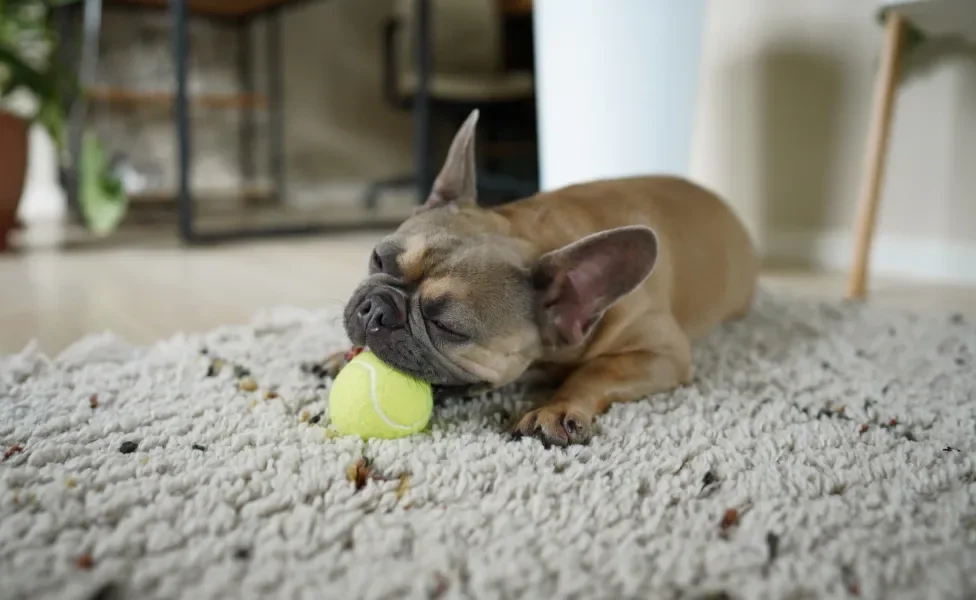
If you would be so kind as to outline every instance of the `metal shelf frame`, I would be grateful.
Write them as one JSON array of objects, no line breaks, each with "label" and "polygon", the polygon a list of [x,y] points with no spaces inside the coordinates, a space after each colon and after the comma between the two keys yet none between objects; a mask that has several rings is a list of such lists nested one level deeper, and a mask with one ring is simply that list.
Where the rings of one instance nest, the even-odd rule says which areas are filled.
[{"label": "metal shelf frame", "polygon": [[[197,222],[197,207],[191,185],[193,165],[192,134],[190,123],[191,99],[188,86],[190,43],[188,31],[190,18],[206,18],[236,27],[239,38],[237,62],[238,78],[242,94],[254,94],[253,50],[251,36],[253,23],[262,18],[266,24],[267,105],[269,129],[269,168],[273,184],[272,193],[278,202],[283,203],[288,195],[284,119],[285,92],[283,78],[281,20],[282,13],[312,0],[293,0],[277,3],[265,9],[231,17],[212,15],[192,15],[188,0],[170,0],[165,10],[169,12],[174,70],[173,124],[176,142],[178,232],[185,243],[194,244],[284,236],[363,230],[387,229],[398,224],[377,219],[354,223],[315,223],[201,231]],[[430,0],[415,0],[417,35],[415,59],[419,87],[413,100],[415,181],[418,204],[426,198],[432,185],[433,176],[430,158],[431,134],[431,110],[429,88],[431,65],[431,47]],[[153,10],[146,6],[118,5],[100,0],[83,0],[79,78],[82,88],[95,84],[103,11],[107,8],[131,10]],[[253,149],[255,132],[254,105],[240,106],[242,112],[238,147],[241,176],[246,180],[252,178],[256,167]],[[82,93],[71,102],[69,113],[69,150],[73,157],[79,156],[89,102]],[[62,29],[66,28],[69,20],[62,14]],[[77,187],[68,193],[77,197]]]}]

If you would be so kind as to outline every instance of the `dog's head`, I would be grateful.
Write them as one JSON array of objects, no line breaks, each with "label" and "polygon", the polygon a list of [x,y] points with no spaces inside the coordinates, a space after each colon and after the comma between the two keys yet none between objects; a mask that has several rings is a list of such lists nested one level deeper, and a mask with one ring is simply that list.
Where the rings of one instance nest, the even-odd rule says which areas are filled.
[{"label": "dog's head", "polygon": [[368,347],[388,364],[431,383],[444,386],[504,385],[518,378],[534,361],[553,349],[582,344],[605,311],[618,299],[632,290],[650,274],[658,252],[655,233],[644,227],[625,227],[599,233],[542,254],[533,241],[511,234],[506,219],[494,211],[477,207],[473,137],[478,115],[476,110],[459,129],[427,202],[395,232],[376,244],[369,259],[369,276],[358,286],[345,308],[344,325],[352,343]]}]

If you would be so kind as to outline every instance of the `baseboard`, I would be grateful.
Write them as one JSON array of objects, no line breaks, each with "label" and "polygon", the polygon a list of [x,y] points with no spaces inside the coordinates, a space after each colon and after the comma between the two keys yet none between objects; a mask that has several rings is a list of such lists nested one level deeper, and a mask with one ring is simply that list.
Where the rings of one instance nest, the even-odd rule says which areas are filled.
[{"label": "baseboard", "polygon": [[[895,278],[958,284],[976,284],[976,241],[949,240],[880,234],[875,237],[871,255],[870,274]],[[845,232],[776,232],[767,236],[761,247],[764,258],[777,261],[803,261],[824,269],[843,272],[850,268],[853,245],[853,235]]]}]

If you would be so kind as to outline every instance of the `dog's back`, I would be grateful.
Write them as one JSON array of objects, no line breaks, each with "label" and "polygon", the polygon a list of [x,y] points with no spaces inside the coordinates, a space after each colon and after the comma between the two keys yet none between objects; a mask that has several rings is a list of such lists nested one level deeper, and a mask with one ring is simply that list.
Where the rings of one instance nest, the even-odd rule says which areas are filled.
[{"label": "dog's back", "polygon": [[663,310],[671,312],[689,337],[696,338],[727,318],[744,314],[751,304],[758,274],[758,259],[746,229],[727,204],[711,192],[683,178],[666,176],[649,176],[604,180],[580,184],[540,194],[496,209],[507,221],[513,235],[533,242],[539,255],[601,231],[628,225],[645,225],[655,231],[659,240],[659,258],[654,271],[644,284],[613,307],[607,317],[613,320],[613,314]]}]

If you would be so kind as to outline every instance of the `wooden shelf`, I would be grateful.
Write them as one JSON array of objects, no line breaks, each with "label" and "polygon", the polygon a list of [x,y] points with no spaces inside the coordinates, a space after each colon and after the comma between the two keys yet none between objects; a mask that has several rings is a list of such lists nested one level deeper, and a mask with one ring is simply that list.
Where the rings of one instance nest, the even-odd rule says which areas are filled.
[{"label": "wooden shelf", "polygon": [[[117,105],[171,107],[175,101],[175,94],[167,91],[144,91],[122,88],[99,87],[85,89],[85,96],[92,102]],[[246,94],[232,93],[222,94],[209,93],[191,95],[189,99],[191,106],[212,109],[223,109],[244,108],[263,109],[267,107],[267,101],[264,96],[257,94]]]},{"label": "wooden shelf", "polygon": [[[190,190],[195,201],[202,202],[242,201],[247,203],[265,201],[273,198],[273,190],[263,186],[245,186],[239,188],[197,189]],[[178,194],[176,189],[165,189],[146,190],[135,193],[129,195],[129,202],[140,205],[163,205],[176,203]]]},{"label": "wooden shelf", "polygon": [[[187,0],[187,6],[190,12],[194,14],[221,17],[239,18],[295,3],[301,0]],[[531,14],[533,6],[533,0],[497,0],[504,14],[513,15],[524,15]],[[169,0],[109,0],[108,5],[117,5],[163,9],[168,8]]]},{"label": "wooden shelf", "polygon": [[533,13],[533,0],[498,0],[502,14],[510,16],[529,15]]},{"label": "wooden shelf", "polygon": [[[187,0],[187,7],[191,13],[216,17],[225,17],[238,18],[280,7],[294,2],[296,0]],[[164,9],[168,8],[170,0],[109,0],[108,5],[118,5]]]}]

